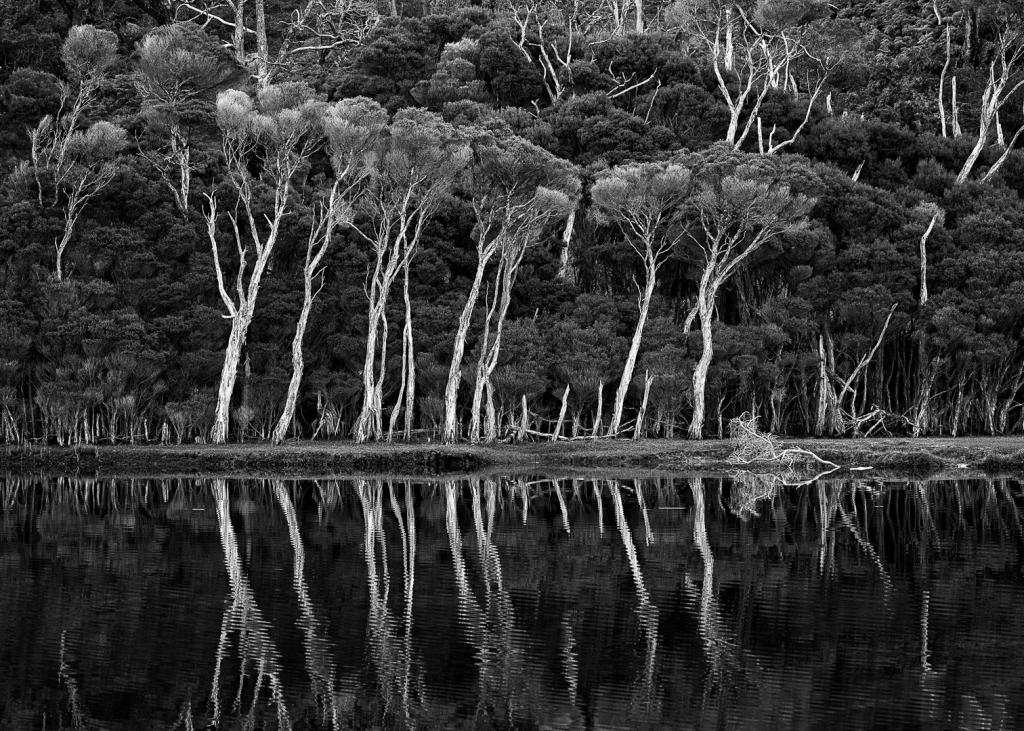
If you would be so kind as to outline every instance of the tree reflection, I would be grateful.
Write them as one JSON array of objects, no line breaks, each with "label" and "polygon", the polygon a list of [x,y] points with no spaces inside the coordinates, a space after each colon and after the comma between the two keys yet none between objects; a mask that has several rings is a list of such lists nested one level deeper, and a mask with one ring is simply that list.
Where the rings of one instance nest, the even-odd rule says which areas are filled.
[{"label": "tree reflection", "polygon": [[496,481],[487,479],[469,481],[470,507],[483,592],[483,603],[478,602],[471,589],[464,553],[462,537],[458,516],[459,486],[453,481],[445,482],[446,521],[459,606],[458,617],[469,642],[475,648],[478,668],[478,681],[476,719],[481,723],[489,721],[514,724],[526,700],[526,685],[524,671],[524,654],[511,597],[505,586],[500,554],[493,540],[498,488]]},{"label": "tree reflection", "polygon": [[[740,647],[733,634],[723,619],[715,590],[715,561],[707,532],[704,481],[699,477],[691,477],[689,483],[693,500],[693,536],[703,564],[703,575],[698,598],[699,622],[698,626],[709,670],[704,693],[713,693],[728,687],[730,677],[740,669]],[[683,578],[690,591],[696,591],[693,580],[688,575]]]},{"label": "tree reflection", "polygon": [[[640,703],[638,710],[642,712],[645,720],[657,717],[657,701],[655,691],[656,661],[658,648],[658,609],[651,601],[623,506],[620,483],[613,480],[608,483],[614,509],[616,523],[630,569],[638,600],[637,615],[645,645],[644,660],[640,674],[635,684],[639,693],[634,698],[634,704]],[[643,502],[641,489],[638,484],[636,492],[641,509],[644,513],[645,535],[648,544],[652,538]]]},{"label": "tree reflection", "polygon": [[[229,580],[231,600],[224,610],[218,646],[211,693],[212,713],[211,723],[216,728],[222,721],[221,689],[223,664],[229,653],[230,635],[237,632],[237,650],[239,665],[239,679],[231,713],[245,716],[242,721],[250,728],[255,727],[258,702],[265,685],[268,691],[270,699],[276,710],[278,729],[291,729],[291,723],[285,702],[280,657],[270,635],[270,627],[256,601],[250,582],[243,569],[237,538],[231,522],[229,495],[226,480],[214,479],[212,488],[225,564]],[[243,711],[246,686],[250,686],[251,699],[247,711]]]},{"label": "tree reflection", "polygon": [[340,729],[351,708],[351,703],[343,704],[337,682],[337,672],[328,638],[328,626],[318,618],[310,595],[305,576],[305,553],[293,500],[282,480],[275,480],[273,484],[274,493],[284,515],[294,556],[292,584],[296,593],[299,609],[298,623],[303,635],[306,668],[310,678],[314,700],[321,711],[321,723],[331,729]]},{"label": "tree reflection", "polygon": [[411,485],[406,484],[404,510],[399,505],[392,482],[387,482],[388,500],[401,537],[404,610],[400,621],[393,616],[388,606],[391,579],[387,553],[387,539],[384,527],[384,480],[358,480],[356,490],[361,505],[364,523],[363,550],[366,562],[369,599],[368,630],[370,657],[377,675],[378,689],[383,705],[383,716],[387,717],[395,708],[404,723],[409,726],[414,716],[412,627],[415,580],[416,529]]}]

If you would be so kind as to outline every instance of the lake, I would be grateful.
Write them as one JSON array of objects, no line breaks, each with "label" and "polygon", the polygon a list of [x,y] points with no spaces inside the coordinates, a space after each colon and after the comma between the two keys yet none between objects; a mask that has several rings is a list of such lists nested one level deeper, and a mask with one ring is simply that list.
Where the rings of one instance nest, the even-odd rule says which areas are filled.
[{"label": "lake", "polygon": [[825,479],[796,487],[747,473],[728,476],[639,476],[617,479],[494,476],[469,479],[87,479],[11,475],[0,482],[0,726],[4,729],[677,728],[1024,729],[1024,490],[1013,480],[934,481]]}]

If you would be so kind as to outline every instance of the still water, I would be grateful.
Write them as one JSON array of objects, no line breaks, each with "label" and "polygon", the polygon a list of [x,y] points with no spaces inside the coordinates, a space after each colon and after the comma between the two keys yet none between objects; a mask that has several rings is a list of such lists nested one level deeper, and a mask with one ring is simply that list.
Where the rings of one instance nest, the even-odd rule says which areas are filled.
[{"label": "still water", "polygon": [[674,728],[1024,729],[1024,589],[1021,484],[1007,480],[946,482],[826,480],[789,488],[749,475],[738,478],[690,476],[612,480],[497,477],[454,481],[5,478],[0,488],[0,729]]}]

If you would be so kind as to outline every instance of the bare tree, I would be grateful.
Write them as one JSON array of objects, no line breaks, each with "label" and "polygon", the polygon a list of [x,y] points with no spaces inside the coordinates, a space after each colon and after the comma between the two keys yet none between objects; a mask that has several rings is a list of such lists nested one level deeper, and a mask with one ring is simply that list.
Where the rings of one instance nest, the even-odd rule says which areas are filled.
[{"label": "bare tree", "polygon": [[699,36],[710,51],[712,66],[719,90],[729,111],[729,122],[724,140],[736,149],[740,149],[756,125],[762,154],[771,154],[792,143],[803,129],[823,88],[824,80],[820,80],[809,90],[807,111],[804,119],[790,139],[778,143],[774,141],[775,128],[764,138],[760,113],[763,102],[770,91],[785,91],[792,85],[795,96],[798,92],[793,70],[800,61],[813,59],[794,33],[783,27],[776,29],[754,23],[741,8],[728,5],[715,11],[711,17],[696,17],[692,20]]},{"label": "bare tree", "polygon": [[[261,89],[271,85],[279,74],[305,55],[318,54],[322,62],[332,52],[345,50],[359,44],[381,20],[376,3],[371,0],[300,0],[279,33],[268,34],[265,0],[170,0],[176,21],[192,21],[204,27],[213,25],[232,29],[232,39],[229,45],[238,64],[248,67]],[[254,37],[255,51],[247,52],[246,37]],[[277,39],[275,49],[271,50],[271,35]]]},{"label": "bare tree", "polygon": [[[237,196],[235,211],[228,214],[238,261],[231,294],[220,258],[217,223],[218,205],[215,195],[207,195],[208,207],[205,214],[219,293],[227,311],[226,317],[231,323],[230,336],[226,347],[211,438],[214,443],[224,443],[228,437],[230,405],[242,351],[255,310],[260,285],[279,237],[282,221],[292,205],[292,181],[321,141],[322,104],[313,100],[311,91],[303,85],[289,84],[262,90],[255,101],[242,91],[231,90],[218,95],[217,121],[222,133],[222,146],[229,182]],[[260,195],[264,186],[269,189],[274,203],[269,214],[260,211]],[[250,271],[248,257],[250,243],[255,254]],[[259,173],[254,176],[250,166],[255,163]]]},{"label": "bare tree", "polygon": [[671,255],[683,234],[680,224],[683,214],[683,204],[690,191],[690,171],[680,165],[651,163],[626,165],[614,168],[600,176],[591,190],[594,214],[600,222],[616,224],[624,235],[627,243],[642,260],[644,273],[643,285],[637,284],[639,315],[616,394],[608,434],[614,436],[619,432],[625,399],[632,379],[656,283],[658,271]]},{"label": "bare tree", "polygon": [[[1005,28],[1000,34],[996,45],[995,56],[990,64],[988,80],[980,102],[978,138],[957,176],[956,185],[962,185],[968,180],[980,156],[988,145],[993,128],[999,125],[999,112],[1016,93],[1024,87],[1024,78],[1020,74],[1020,65],[1024,58],[1024,32],[1016,29]],[[982,179],[987,181],[1000,168],[1024,129],[1023,123],[1004,150],[1003,154]]]}]

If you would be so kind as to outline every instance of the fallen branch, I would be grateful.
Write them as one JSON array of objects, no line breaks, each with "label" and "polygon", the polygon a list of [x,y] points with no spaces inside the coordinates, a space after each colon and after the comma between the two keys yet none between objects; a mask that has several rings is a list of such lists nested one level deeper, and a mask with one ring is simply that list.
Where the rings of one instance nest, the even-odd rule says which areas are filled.
[{"label": "fallen branch", "polygon": [[769,433],[760,431],[757,425],[757,417],[745,411],[743,414],[730,420],[729,425],[730,438],[735,446],[734,450],[726,459],[728,463],[745,465],[754,464],[775,463],[790,468],[802,458],[808,458],[824,465],[829,465],[834,468],[823,474],[839,469],[839,465],[823,458],[809,450],[795,447],[783,448],[778,438]]}]

